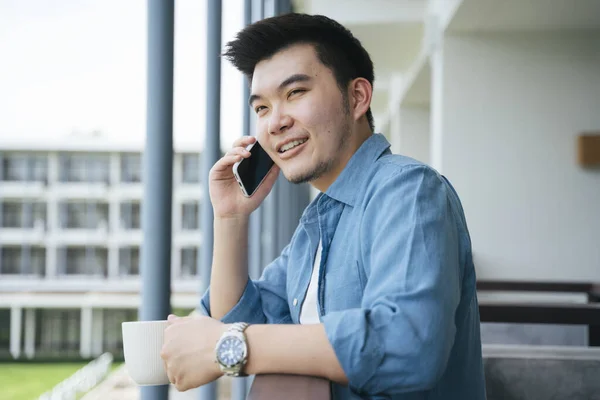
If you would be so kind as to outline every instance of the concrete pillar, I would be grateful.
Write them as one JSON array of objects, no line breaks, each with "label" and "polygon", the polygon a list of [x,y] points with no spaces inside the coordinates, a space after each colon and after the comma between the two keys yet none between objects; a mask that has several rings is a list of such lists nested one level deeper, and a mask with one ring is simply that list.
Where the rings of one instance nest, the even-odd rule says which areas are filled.
[{"label": "concrete pillar", "polygon": [[[33,273],[32,265],[31,260],[31,245],[25,242],[21,248],[21,259],[20,274],[24,275],[28,275]],[[32,204],[31,200],[26,200],[22,206],[21,226],[26,229],[29,229],[32,224],[33,219],[32,216]]]},{"label": "concrete pillar", "polygon": [[48,279],[52,279],[56,277],[56,273],[57,267],[56,269],[57,259],[57,250],[56,245],[50,242],[47,242],[46,247],[46,256],[45,277]]},{"label": "concrete pillar", "polygon": [[120,157],[121,153],[110,153],[110,174],[109,178],[111,185],[109,192],[108,207],[108,232],[110,232],[108,245],[107,274],[107,279],[118,279],[119,273],[119,256],[118,239],[121,234],[120,217],[120,200],[117,188],[120,182]]},{"label": "concrete pillar", "polygon": [[55,190],[58,179],[58,154],[51,151],[48,155],[48,180],[47,209],[47,215],[46,228],[48,233],[46,239],[46,262],[45,275],[47,279],[54,279],[57,274],[57,257],[58,251],[56,241],[59,226],[58,221],[58,204]]},{"label": "concrete pillar", "polygon": [[[220,120],[221,86],[221,58],[217,56],[221,51],[222,0],[207,0],[207,43],[206,108],[206,125],[205,146],[203,151],[201,180],[204,195],[201,203],[202,241],[202,245],[199,249],[197,260],[199,264],[200,280],[200,293],[204,293],[208,289],[211,273],[214,237],[213,226],[213,210],[209,195],[208,177],[210,169],[220,157]],[[215,382],[199,387],[198,393],[200,400],[216,400],[216,386]]]},{"label": "concrete pillar", "polygon": [[11,310],[10,335],[10,352],[14,359],[19,358],[21,351],[22,317],[22,307],[12,307]]},{"label": "concrete pillar", "polygon": [[93,309],[92,312],[92,347],[91,345],[92,356],[97,357],[103,353],[103,318],[104,314],[103,309]]},{"label": "concrete pillar", "polygon": [[[256,279],[260,273],[260,254],[261,250],[260,241],[260,207],[251,215],[249,223],[248,263],[249,269],[249,274],[251,279]],[[246,136],[251,134],[250,124],[251,122],[250,115],[250,108],[247,102],[250,95],[250,90],[248,82],[244,78],[243,85],[243,94],[242,98],[243,104],[243,131]],[[231,393],[231,400],[245,400],[248,392],[248,379],[242,378],[232,380]],[[244,25],[247,26],[252,22],[252,0],[244,0]],[[208,198],[203,201],[210,202]]]},{"label": "concrete pillar", "polygon": [[[217,56],[221,51],[221,29],[222,5],[220,0],[208,0],[207,15],[207,61],[206,94],[207,101],[205,146],[202,159],[203,167],[201,178],[205,200],[210,199],[208,181],[209,172],[212,167],[220,158],[220,115],[221,81],[221,59]],[[213,253],[213,211],[211,201],[202,201],[202,226],[203,244],[198,258],[201,281],[201,294],[208,288],[210,279]]]},{"label": "concrete pillar", "polygon": [[121,153],[109,153],[109,181],[111,186],[119,185],[121,178],[121,173],[120,175],[121,169],[120,159]]},{"label": "concrete pillar", "polygon": [[81,312],[80,347],[80,354],[82,358],[90,358],[92,353],[92,308],[88,306],[81,307]]},{"label": "concrete pillar", "polygon": [[108,253],[108,279],[119,279],[119,249],[117,243],[112,242],[109,244]]},{"label": "concrete pillar", "polygon": [[27,308],[29,309],[25,309],[25,334],[24,353],[28,359],[32,359],[35,354],[35,338],[36,328],[35,309]]},{"label": "concrete pillar", "polygon": [[[251,214],[249,224],[249,250],[248,254],[249,258],[248,262],[249,272],[250,279],[259,279],[262,268],[262,254],[263,250],[262,241],[262,229],[261,229],[263,217],[263,206],[261,206]],[[250,108],[248,105],[248,101],[250,94],[249,82],[244,81],[243,91],[244,113],[243,126],[244,132],[250,135],[255,134],[256,113],[250,113]],[[263,18],[263,5],[261,0],[245,0],[245,9],[244,22],[246,26]]]}]

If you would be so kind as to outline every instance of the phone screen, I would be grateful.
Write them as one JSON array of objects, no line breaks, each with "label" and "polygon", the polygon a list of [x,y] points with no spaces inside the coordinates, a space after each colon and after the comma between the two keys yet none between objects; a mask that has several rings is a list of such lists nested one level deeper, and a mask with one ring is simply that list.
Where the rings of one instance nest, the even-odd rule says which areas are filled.
[{"label": "phone screen", "polygon": [[274,163],[273,161],[261,146],[257,140],[250,150],[251,156],[241,161],[238,166],[237,171],[241,181],[248,195],[252,195],[270,170]]}]

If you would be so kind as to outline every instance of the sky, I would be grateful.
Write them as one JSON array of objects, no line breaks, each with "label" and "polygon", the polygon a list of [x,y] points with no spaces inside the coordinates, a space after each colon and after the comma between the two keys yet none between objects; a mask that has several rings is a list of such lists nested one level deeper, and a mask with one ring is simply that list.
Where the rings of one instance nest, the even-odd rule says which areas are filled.
[{"label": "sky", "polygon": [[[0,135],[32,139],[51,140],[74,133],[97,131],[114,141],[143,141],[146,133],[146,50],[147,13],[145,0],[0,0]],[[206,0],[177,0],[175,14],[174,134],[175,143],[202,142],[205,130],[206,96]],[[244,104],[242,97],[243,77],[227,61],[222,60],[221,129],[222,146],[227,149],[234,139],[242,135],[242,115]],[[243,25],[243,0],[223,0],[223,44],[232,38]]]}]

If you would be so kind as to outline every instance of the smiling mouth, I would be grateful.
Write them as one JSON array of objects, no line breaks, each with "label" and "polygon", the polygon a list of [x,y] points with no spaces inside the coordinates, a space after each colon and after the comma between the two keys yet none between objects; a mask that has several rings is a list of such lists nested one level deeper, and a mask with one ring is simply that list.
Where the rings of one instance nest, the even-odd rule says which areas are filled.
[{"label": "smiling mouth", "polygon": [[293,149],[298,146],[306,142],[309,139],[302,139],[300,140],[296,140],[289,143],[288,143],[280,148],[278,152],[281,154]]}]

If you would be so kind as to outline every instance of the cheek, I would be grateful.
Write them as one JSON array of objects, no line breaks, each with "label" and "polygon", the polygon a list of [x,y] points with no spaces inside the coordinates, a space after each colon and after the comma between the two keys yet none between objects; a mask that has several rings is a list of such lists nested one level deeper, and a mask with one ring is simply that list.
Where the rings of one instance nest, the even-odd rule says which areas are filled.
[{"label": "cheek", "polygon": [[268,126],[265,120],[258,119],[255,126],[255,134],[257,138],[262,144],[266,144],[268,147],[269,139],[270,141],[270,136],[268,133]]},{"label": "cheek", "polygon": [[294,110],[294,114],[297,120],[301,122],[304,126],[312,128],[322,128],[323,124],[327,123],[327,117],[329,113],[325,104],[321,104],[321,102],[306,102]]},{"label": "cheek", "polygon": [[343,110],[340,103],[341,99],[336,96],[326,93],[315,94],[310,100],[305,102],[295,110],[295,114],[298,120],[302,121],[303,125],[313,130],[318,134],[322,134],[332,130],[333,127],[340,118],[340,114]]}]

